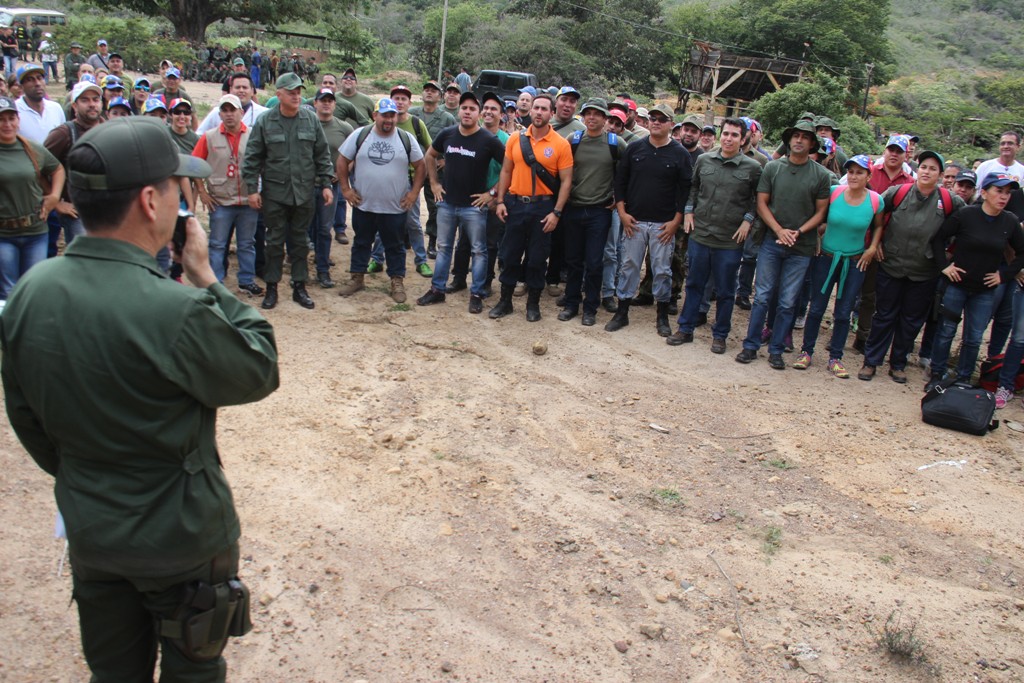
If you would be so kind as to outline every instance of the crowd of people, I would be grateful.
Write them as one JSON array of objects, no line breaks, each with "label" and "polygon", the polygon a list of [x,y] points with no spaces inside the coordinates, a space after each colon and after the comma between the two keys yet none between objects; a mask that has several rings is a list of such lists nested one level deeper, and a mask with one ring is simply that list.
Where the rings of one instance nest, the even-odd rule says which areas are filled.
[{"label": "crowd of people", "polygon": [[[808,112],[781,133],[778,148],[765,149],[760,122],[746,117],[677,116],[667,105],[640,107],[628,93],[585,99],[575,88],[523,89],[515,101],[471,91],[469,77],[423,83],[417,107],[412,89],[400,84],[378,101],[359,91],[356,70],[320,76],[311,98],[302,97],[309,71],[296,60],[261,57],[258,49],[201,48],[197,61],[229,67],[218,105],[200,122],[177,67],[165,62],[157,79],[127,77],[121,57],[101,39],[88,59],[76,43],[63,61],[70,90],[64,107],[46,96],[47,69],[27,62],[15,72],[19,95],[4,114],[24,151],[12,154],[33,157],[22,190],[10,194],[5,242],[18,239],[17,256],[0,261],[4,299],[24,270],[83,231],[53,160],[65,172],[68,150],[90,128],[122,115],[165,119],[180,150],[207,159],[215,171],[205,182],[181,182],[181,209],[192,212],[199,200],[210,214],[210,253],[218,279],[226,277],[232,236],[236,242],[238,290],[274,308],[287,255],[293,301],[314,309],[307,281],[351,297],[364,288],[367,274],[386,272],[394,301],[405,303],[406,249],[413,250],[414,271],[431,282],[415,304],[426,307],[468,288],[470,313],[482,313],[485,298],[497,299],[487,315],[496,319],[514,313],[516,297],[524,296],[527,321],[540,321],[543,293],[556,297],[559,320],[595,325],[602,310],[611,315],[603,327],[612,333],[628,325],[637,308],[654,305],[655,331],[672,346],[693,343],[697,329],[710,323],[711,352],[725,353],[735,307],[751,311],[736,361],[751,364],[765,345],[770,368],[811,368],[822,325],[832,326],[825,368],[838,379],[852,376],[844,361],[847,343],[864,358],[856,377],[868,382],[887,361],[890,379],[905,384],[911,355],[929,371],[928,387],[946,379],[954,337],[964,323],[954,377],[970,381],[986,329],[991,328],[985,357],[1007,356],[996,402],[1001,408],[1011,398],[1024,349],[1024,244],[1019,133],[1010,130],[1000,137],[999,156],[965,168],[934,150],[919,151],[916,135],[892,134],[881,157],[847,156],[836,121]],[[332,275],[331,242],[352,247],[350,274],[339,286]],[[275,77],[275,95],[263,105],[256,95],[265,73]],[[173,276],[180,277],[165,249],[157,260]],[[799,350],[793,336],[804,330]]]}]

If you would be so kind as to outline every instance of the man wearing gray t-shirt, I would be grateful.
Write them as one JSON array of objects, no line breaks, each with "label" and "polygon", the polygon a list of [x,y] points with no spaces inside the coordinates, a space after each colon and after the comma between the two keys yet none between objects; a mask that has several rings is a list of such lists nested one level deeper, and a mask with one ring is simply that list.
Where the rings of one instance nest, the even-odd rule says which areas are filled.
[{"label": "man wearing gray t-shirt", "polygon": [[[338,162],[339,182],[343,195],[353,208],[352,221],[354,236],[352,243],[351,278],[340,290],[340,296],[349,296],[365,288],[364,280],[374,238],[379,233],[385,249],[387,273],[391,280],[391,295],[396,304],[405,302],[404,280],[406,259],[403,234],[407,211],[418,198],[426,173],[422,150],[412,136],[396,127],[398,110],[392,98],[382,98],[376,105],[373,125],[354,131],[341,147]],[[411,183],[409,173],[410,165],[413,171]]]}]

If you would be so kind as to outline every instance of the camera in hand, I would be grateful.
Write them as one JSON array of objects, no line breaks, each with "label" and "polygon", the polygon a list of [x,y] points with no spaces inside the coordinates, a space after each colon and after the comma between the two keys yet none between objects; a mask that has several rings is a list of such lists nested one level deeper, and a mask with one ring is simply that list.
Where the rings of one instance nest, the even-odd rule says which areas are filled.
[{"label": "camera in hand", "polygon": [[177,218],[172,238],[172,244],[176,252],[180,253],[183,251],[186,241],[186,225],[188,220],[195,215],[191,212],[183,209],[179,209]]}]

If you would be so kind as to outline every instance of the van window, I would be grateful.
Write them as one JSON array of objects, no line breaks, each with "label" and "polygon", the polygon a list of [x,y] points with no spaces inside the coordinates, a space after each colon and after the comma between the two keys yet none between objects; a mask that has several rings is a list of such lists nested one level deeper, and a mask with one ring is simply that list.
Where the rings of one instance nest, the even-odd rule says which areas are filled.
[{"label": "van window", "polygon": [[495,73],[485,73],[480,74],[479,81],[479,87],[498,87],[501,79],[500,75]]},{"label": "van window", "polygon": [[506,75],[505,78],[504,89],[509,90],[519,90],[527,85],[527,79],[525,76],[511,75]]}]

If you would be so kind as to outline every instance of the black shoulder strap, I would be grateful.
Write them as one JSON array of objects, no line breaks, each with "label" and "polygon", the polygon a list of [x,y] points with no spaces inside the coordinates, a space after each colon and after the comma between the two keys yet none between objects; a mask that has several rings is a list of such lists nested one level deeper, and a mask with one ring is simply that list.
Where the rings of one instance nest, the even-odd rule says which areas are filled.
[{"label": "black shoulder strap", "polygon": [[520,131],[520,148],[525,161],[531,168],[533,187],[533,195],[536,195],[536,182],[538,178],[557,196],[560,189],[560,180],[554,176],[538,162],[534,154],[529,138],[524,131]]}]

